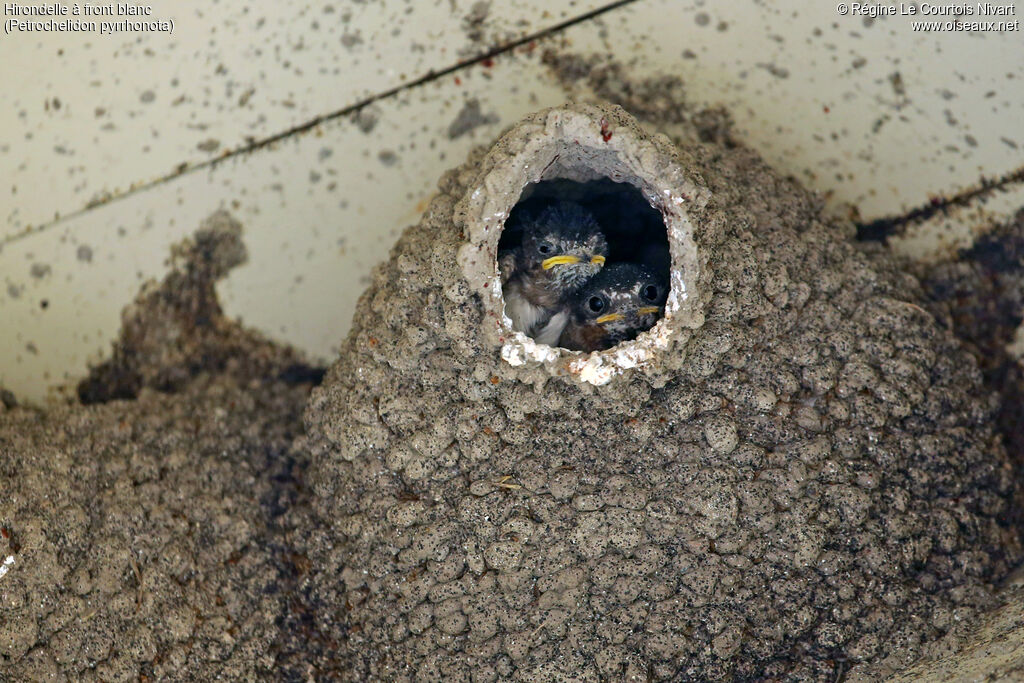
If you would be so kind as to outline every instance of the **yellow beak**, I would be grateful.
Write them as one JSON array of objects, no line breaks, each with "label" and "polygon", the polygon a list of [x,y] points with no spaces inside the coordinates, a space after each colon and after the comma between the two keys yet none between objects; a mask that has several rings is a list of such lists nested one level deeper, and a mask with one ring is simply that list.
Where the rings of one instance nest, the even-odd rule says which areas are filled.
[{"label": "yellow beak", "polygon": [[656,306],[649,306],[645,307],[641,307],[637,309],[637,313],[641,315],[650,314],[655,314],[660,312],[660,307]]},{"label": "yellow beak", "polygon": [[544,260],[541,265],[544,270],[548,270],[557,265],[570,264],[575,264],[581,261],[579,257],[572,255],[561,255],[557,256],[554,256]]},{"label": "yellow beak", "polygon": [[591,258],[591,263],[594,264],[603,266],[606,260],[604,256],[596,255]]},{"label": "yellow beak", "polygon": [[621,320],[625,317],[619,313],[611,313],[599,317],[595,320],[599,324],[603,324],[614,321]]}]

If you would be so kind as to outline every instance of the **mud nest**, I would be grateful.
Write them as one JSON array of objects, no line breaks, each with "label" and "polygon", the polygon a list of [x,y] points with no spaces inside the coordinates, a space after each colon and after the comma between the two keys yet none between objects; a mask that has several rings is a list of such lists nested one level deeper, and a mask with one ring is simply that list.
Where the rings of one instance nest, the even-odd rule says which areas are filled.
[{"label": "mud nest", "polygon": [[[481,680],[716,679],[795,676],[828,680],[872,660],[897,669],[950,630],[959,618],[992,604],[991,589],[1020,557],[1019,535],[1010,513],[1017,491],[1009,461],[991,421],[995,400],[985,387],[976,361],[933,314],[918,281],[887,257],[870,258],[853,243],[853,226],[826,218],[817,199],[740,147],[696,143],[693,131],[678,137],[685,147],[644,131],[621,108],[571,105],[530,116],[445,178],[421,224],[407,231],[359,304],[355,328],[305,413],[314,462],[315,508],[325,525],[306,545],[314,570],[304,584],[317,630],[336,646],[321,665],[348,680]],[[662,215],[669,240],[671,289],[664,318],[649,332],[610,350],[586,354],[540,344],[508,325],[497,262],[503,224],[527,186],[547,174],[580,182],[614,173],[641,190]]]}]

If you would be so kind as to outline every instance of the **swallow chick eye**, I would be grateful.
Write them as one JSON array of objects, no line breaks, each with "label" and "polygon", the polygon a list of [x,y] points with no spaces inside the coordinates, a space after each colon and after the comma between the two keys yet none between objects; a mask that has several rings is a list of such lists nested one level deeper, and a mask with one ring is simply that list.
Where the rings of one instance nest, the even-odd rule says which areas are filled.
[{"label": "swallow chick eye", "polygon": [[660,290],[656,285],[648,284],[641,292],[641,296],[645,301],[654,302],[658,300],[660,296]]},{"label": "swallow chick eye", "polygon": [[590,298],[588,302],[588,307],[591,312],[596,313],[600,313],[605,310],[606,306],[606,302],[602,298],[594,296]]},{"label": "swallow chick eye", "polygon": [[554,247],[551,243],[544,242],[538,245],[538,250],[540,254],[548,255],[554,252]]}]

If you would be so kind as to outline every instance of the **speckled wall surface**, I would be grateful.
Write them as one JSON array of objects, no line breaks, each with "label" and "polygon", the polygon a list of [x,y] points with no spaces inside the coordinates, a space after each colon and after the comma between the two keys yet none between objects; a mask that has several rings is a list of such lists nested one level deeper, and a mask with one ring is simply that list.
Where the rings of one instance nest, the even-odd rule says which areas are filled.
[{"label": "speckled wall surface", "polygon": [[[0,37],[5,86],[0,93],[0,362],[0,383],[34,401],[77,378],[107,349],[117,330],[119,314],[142,280],[159,275],[167,249],[218,207],[227,207],[244,221],[251,262],[231,275],[220,291],[229,313],[326,361],[335,353],[372,265],[383,259],[401,228],[416,221],[443,170],[527,112],[587,93],[566,87],[541,57],[544,52],[611,55],[637,73],[674,73],[686,80],[693,101],[725,104],[735,117],[740,135],[776,166],[825,194],[836,212],[857,206],[861,221],[891,215],[1016,171],[1024,164],[1024,64],[1021,32],[914,32],[911,17],[840,16],[832,3],[708,3],[671,0],[496,2],[292,2],[255,5],[166,1],[153,4],[150,21],[174,21],[173,32],[8,33]],[[921,255],[1024,203],[1019,182],[1002,193],[920,226],[902,248]]]}]

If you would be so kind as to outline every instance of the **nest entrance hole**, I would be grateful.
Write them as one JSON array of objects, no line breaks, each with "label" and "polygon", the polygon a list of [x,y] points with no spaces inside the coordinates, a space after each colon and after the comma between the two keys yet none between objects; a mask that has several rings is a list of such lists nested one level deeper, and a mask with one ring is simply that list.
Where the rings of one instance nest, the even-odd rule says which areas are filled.
[{"label": "nest entrance hole", "polygon": [[[503,267],[502,256],[523,248],[524,227],[550,207],[567,202],[580,206],[596,221],[607,243],[607,250],[604,268],[618,264],[640,265],[652,274],[659,288],[660,311],[652,317],[648,314],[642,327],[625,338],[630,339],[650,328],[664,316],[664,304],[670,285],[671,259],[666,225],[661,212],[654,208],[638,187],[628,182],[602,177],[583,181],[564,178],[551,178],[528,184],[509,213],[498,243],[499,268]],[[541,338],[539,329],[530,330],[516,328],[536,340],[554,346],[584,351],[607,350],[608,344],[590,347],[569,342],[563,337],[556,343]],[[583,304],[574,301],[575,297],[569,297],[561,302],[562,311]],[[507,296],[509,287],[506,282],[503,293]],[[585,289],[585,284],[576,290],[577,294]],[[623,341],[620,335],[615,342]]]}]

